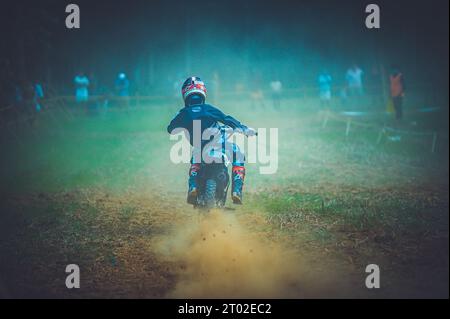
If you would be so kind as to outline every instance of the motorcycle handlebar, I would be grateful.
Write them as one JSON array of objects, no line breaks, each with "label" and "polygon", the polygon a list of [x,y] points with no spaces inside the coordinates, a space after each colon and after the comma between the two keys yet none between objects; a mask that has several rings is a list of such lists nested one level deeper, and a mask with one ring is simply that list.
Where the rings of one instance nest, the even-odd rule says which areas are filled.
[{"label": "motorcycle handlebar", "polygon": [[[246,132],[241,131],[237,131],[234,129],[230,127],[223,127],[220,129],[226,133],[236,133],[236,132],[246,135],[248,137],[250,136],[244,133]],[[255,132],[254,136],[258,136],[258,132],[255,131]]]}]

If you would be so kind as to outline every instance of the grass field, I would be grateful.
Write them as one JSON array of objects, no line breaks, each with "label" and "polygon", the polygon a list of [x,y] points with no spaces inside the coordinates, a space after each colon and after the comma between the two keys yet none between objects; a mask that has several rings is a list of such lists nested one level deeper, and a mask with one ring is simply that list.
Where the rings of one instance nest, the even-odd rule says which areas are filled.
[{"label": "grass field", "polygon": [[[176,165],[169,161],[170,140],[165,128],[177,109],[172,103],[152,103],[128,110],[113,108],[107,112],[87,114],[73,106],[44,113],[31,125],[3,127],[1,170],[0,292],[6,296],[82,298],[93,297],[144,297],[149,298],[180,297],[356,297],[361,298],[448,297],[448,121],[428,115],[408,115],[400,129],[416,132],[433,130],[439,133],[435,153],[430,152],[430,136],[404,135],[399,143],[385,138],[377,145],[378,130],[353,126],[349,136],[345,136],[345,122],[330,119],[326,127],[322,127],[322,117],[315,107],[294,99],[284,102],[281,108],[249,109],[249,103],[225,101],[220,108],[252,127],[279,128],[279,169],[275,175],[259,175],[258,164],[247,164],[244,206],[235,207],[228,202],[228,210],[201,215],[185,203],[188,164]],[[65,288],[65,266],[72,263],[79,265],[81,270],[81,290]],[[370,290],[365,287],[365,266],[373,263],[379,265],[381,272],[381,288]],[[384,123],[384,118],[360,120],[367,123]]]}]

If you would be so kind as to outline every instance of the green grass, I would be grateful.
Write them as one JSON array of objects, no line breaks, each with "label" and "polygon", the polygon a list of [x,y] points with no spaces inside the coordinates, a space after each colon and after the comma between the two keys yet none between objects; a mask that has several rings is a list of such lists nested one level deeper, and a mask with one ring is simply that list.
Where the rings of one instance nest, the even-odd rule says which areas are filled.
[{"label": "green grass", "polygon": [[[380,190],[366,191],[342,190],[337,193],[325,193],[315,194],[301,193],[285,194],[259,195],[252,199],[260,205],[269,216],[280,218],[284,216],[297,218],[299,224],[309,216],[313,216],[317,218],[323,223],[333,224],[337,226],[344,225],[362,231],[379,228],[387,229],[391,228],[400,231],[422,227],[422,231],[429,227],[428,222],[433,222],[432,218],[439,216],[441,221],[445,219],[446,199],[444,191],[430,195],[417,190],[409,192],[399,191],[392,189]],[[433,209],[440,210],[439,214],[430,216],[426,213]]]}]

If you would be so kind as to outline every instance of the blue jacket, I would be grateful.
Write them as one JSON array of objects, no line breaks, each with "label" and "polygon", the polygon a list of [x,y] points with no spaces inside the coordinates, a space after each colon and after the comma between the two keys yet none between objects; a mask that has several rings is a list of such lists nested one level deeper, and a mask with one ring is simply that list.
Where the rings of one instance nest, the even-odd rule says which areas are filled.
[{"label": "blue jacket", "polygon": [[[186,129],[189,133],[191,146],[193,143],[193,120],[201,120],[201,133],[203,133],[205,129],[217,127],[219,122],[224,124],[234,129],[240,129],[244,131],[248,128],[247,127],[231,116],[225,114],[214,106],[207,104],[197,104],[195,105],[187,106],[180,110],[172,120],[166,130],[171,134],[174,133],[178,133],[178,129]],[[209,141],[202,141],[202,146]]]}]

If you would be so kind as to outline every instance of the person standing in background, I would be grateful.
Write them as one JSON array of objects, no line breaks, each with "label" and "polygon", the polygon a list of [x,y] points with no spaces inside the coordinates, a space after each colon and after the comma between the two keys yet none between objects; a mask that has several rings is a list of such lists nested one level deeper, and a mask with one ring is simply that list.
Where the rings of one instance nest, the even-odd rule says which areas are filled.
[{"label": "person standing in background", "polygon": [[44,91],[42,85],[38,82],[37,81],[34,85],[34,94],[33,101],[34,107],[36,112],[40,112],[42,108],[42,100],[44,97]]},{"label": "person standing in background", "polygon": [[403,75],[397,66],[391,66],[390,83],[390,92],[393,105],[395,113],[396,120],[401,120],[403,116],[403,103],[404,91],[405,89]]},{"label": "person standing in background", "polygon": [[125,73],[121,72],[122,73],[119,73],[115,82],[115,87],[117,94],[124,105],[127,107],[129,106],[129,91],[130,83]]},{"label": "person standing in background", "polygon": [[282,84],[280,80],[277,79],[272,81],[271,80],[270,85],[272,94],[273,104],[274,108],[277,109],[280,107],[281,98],[282,90]]},{"label": "person standing in background", "polygon": [[353,66],[347,70],[345,78],[346,82],[346,91],[347,101],[350,102],[350,107],[354,108],[357,107],[357,108],[361,107],[362,99],[361,99],[364,94],[362,77],[364,73],[355,63]]},{"label": "person standing in background", "polygon": [[88,88],[90,83],[89,80],[86,75],[85,76],[83,72],[81,72],[74,78],[74,82],[76,89],[75,94],[76,102],[79,103],[83,103],[88,101],[89,95]]},{"label": "person standing in background", "polygon": [[122,73],[119,73],[117,78],[115,82],[115,86],[117,94],[120,97],[129,97],[129,88],[130,84],[128,79],[125,73],[121,72]]},{"label": "person standing in background", "polygon": [[346,78],[347,86],[349,91],[349,95],[354,97],[357,96],[361,96],[364,94],[362,77],[364,73],[355,63],[352,67],[347,70],[346,74]]},{"label": "person standing in background", "polygon": [[331,88],[332,78],[330,74],[325,70],[322,70],[318,77],[319,94],[321,107],[326,108],[330,108],[331,96]]}]

